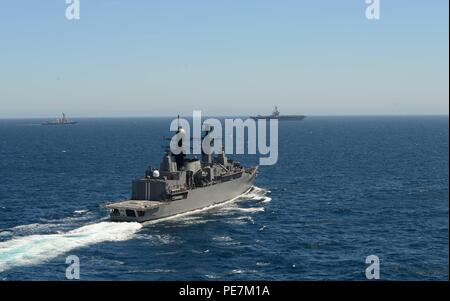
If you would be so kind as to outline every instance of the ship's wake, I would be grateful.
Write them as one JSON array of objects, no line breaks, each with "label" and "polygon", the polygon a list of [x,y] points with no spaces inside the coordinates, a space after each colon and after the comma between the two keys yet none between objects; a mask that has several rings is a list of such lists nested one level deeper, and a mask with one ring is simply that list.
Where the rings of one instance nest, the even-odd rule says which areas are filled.
[{"label": "ship's wake", "polygon": [[4,271],[17,266],[38,264],[44,262],[75,249],[98,243],[109,241],[122,241],[130,238],[143,226],[138,223],[127,223],[102,222],[88,225],[64,233],[26,236],[14,238],[6,241],[0,242],[0,272]]},{"label": "ship's wake", "polygon": [[[248,192],[226,202],[197,210],[142,224],[136,222],[132,223],[100,221],[71,230],[64,230],[53,234],[48,232],[63,228],[67,224],[73,227],[75,221],[81,222],[84,218],[81,211],[76,213],[81,217],[72,217],[56,221],[52,220],[45,224],[34,224],[17,226],[5,232],[12,239],[0,241],[0,273],[9,269],[20,266],[39,264],[76,249],[103,242],[114,241],[124,241],[132,238],[137,231],[145,225],[151,225],[169,220],[178,223],[185,221],[190,224],[204,223],[210,221],[207,217],[193,216],[194,214],[216,209],[213,215],[220,219],[220,215],[233,215],[240,212],[246,214],[264,211],[264,207],[241,207],[236,204],[243,202],[252,202],[256,204],[270,202],[271,198],[266,195],[269,191],[253,186]],[[249,216],[238,217],[236,222],[245,223],[254,221]],[[18,234],[22,235],[31,231],[32,235],[22,236],[14,236]]]}]

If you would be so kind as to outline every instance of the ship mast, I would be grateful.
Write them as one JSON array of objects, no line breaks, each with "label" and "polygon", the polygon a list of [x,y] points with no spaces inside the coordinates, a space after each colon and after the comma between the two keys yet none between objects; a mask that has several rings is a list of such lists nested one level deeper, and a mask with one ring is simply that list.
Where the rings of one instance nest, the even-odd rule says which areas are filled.
[{"label": "ship mast", "polygon": [[272,116],[277,117],[279,116],[279,112],[277,106],[275,106],[275,108],[272,114]]}]

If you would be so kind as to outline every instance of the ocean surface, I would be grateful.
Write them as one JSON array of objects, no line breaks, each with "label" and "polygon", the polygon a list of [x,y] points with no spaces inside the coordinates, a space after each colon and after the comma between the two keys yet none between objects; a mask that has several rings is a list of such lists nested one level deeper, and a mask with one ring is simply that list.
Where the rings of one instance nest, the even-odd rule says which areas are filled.
[{"label": "ocean surface", "polygon": [[[163,136],[169,136],[169,118],[102,119],[79,119],[79,124],[71,126],[39,126],[40,120],[0,120],[0,280],[65,280],[67,255],[77,255],[80,260],[80,276],[82,280],[365,280],[366,256],[375,255],[380,258],[380,278],[388,280],[449,280],[448,248],[449,166],[449,137],[448,116],[438,117],[309,117],[300,122],[282,122],[279,126],[279,161],[275,166],[261,166],[253,191],[234,202],[212,210],[147,224],[109,222],[101,203],[130,197],[131,179],[144,174],[148,164],[158,165],[162,154]],[[245,165],[256,164],[259,157],[247,155],[235,157]]]}]

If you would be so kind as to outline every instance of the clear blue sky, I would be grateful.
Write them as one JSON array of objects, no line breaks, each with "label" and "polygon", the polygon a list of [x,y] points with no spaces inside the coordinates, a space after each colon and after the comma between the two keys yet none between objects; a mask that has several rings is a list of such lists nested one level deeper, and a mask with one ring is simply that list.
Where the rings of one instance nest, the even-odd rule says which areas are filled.
[{"label": "clear blue sky", "polygon": [[389,114],[448,114],[449,85],[448,52],[448,0],[381,0],[381,21],[368,21],[365,17],[365,0],[359,0],[279,0],[141,0],[81,0],[81,21],[65,20],[65,0],[0,0],[0,117],[44,117],[57,115],[63,111],[72,116],[143,116],[191,114],[194,109],[203,110],[205,114],[246,114],[270,112],[276,103],[282,113],[316,115]]}]

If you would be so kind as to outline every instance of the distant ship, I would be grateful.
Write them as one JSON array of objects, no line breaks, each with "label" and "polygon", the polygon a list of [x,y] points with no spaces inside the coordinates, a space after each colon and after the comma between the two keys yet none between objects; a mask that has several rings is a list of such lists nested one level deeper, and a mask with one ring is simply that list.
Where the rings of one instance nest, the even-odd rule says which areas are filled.
[{"label": "distant ship", "polygon": [[280,112],[279,112],[277,107],[275,105],[275,108],[272,114],[270,115],[263,115],[251,116],[252,119],[277,119],[281,121],[293,121],[297,120],[298,121],[302,120],[307,117],[303,115],[280,115]]},{"label": "distant ship", "polygon": [[67,125],[76,124],[77,122],[66,118],[66,117],[65,113],[62,113],[62,118],[59,118],[55,120],[48,121],[44,123],[41,124],[43,125]]}]

